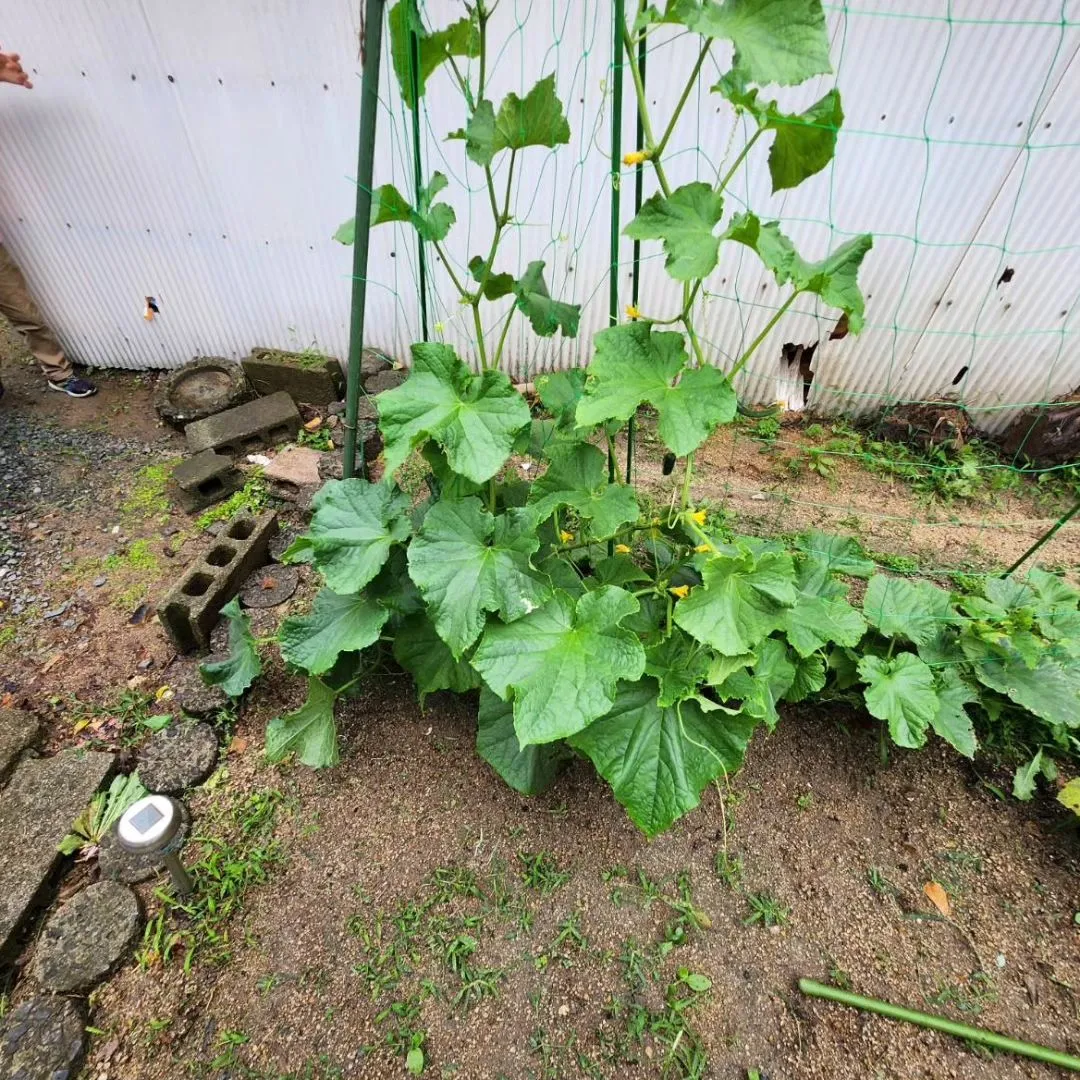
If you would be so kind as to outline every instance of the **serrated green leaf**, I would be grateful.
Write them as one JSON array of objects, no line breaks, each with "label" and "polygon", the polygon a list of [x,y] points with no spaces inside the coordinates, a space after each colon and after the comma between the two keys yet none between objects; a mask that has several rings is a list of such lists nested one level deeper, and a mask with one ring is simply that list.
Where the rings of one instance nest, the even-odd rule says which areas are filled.
[{"label": "serrated green leaf", "polygon": [[255,638],[251,631],[249,616],[240,609],[238,598],[234,597],[221,611],[229,623],[228,641],[230,654],[225,660],[201,664],[199,670],[205,684],[218,687],[231,698],[238,698],[247,690],[262,671],[262,664]]},{"label": "serrated green leaf", "polygon": [[827,655],[827,668],[832,674],[837,688],[841,690],[849,689],[857,684],[859,680],[857,667],[858,657],[851,649],[833,647]]},{"label": "serrated green leaf", "polygon": [[824,687],[826,679],[825,661],[821,654],[798,656],[792,658],[795,672],[792,684],[784,695],[784,700],[794,703],[801,702]]},{"label": "serrated green leaf", "polygon": [[762,85],[773,83],[785,86],[796,85],[815,75],[831,72],[828,30],[820,0],[707,0],[699,5],[692,3],[669,4],[669,11],[690,29],[706,37],[719,37],[732,41],[735,48],[735,67],[748,81]]},{"label": "serrated green leaf", "polygon": [[313,675],[323,675],[331,669],[341,653],[362,650],[378,640],[381,630],[390,615],[389,610],[363,595],[340,595],[325,587],[317,596],[310,615],[289,617],[281,625],[278,637],[281,654],[284,661]]},{"label": "serrated green leaf", "polygon": [[390,558],[365,589],[366,595],[397,616],[406,616],[423,610],[423,602],[407,571],[407,557],[404,548],[397,547],[391,550]]},{"label": "serrated green leaf", "polygon": [[648,322],[642,321],[611,327],[594,335],[595,355],[588,369],[585,392],[577,408],[578,426],[589,426],[609,420],[627,420],[643,402],[652,404],[659,413],[658,432],[666,447],[681,457],[700,447],[719,424],[732,421],[736,410],[736,396],[726,376],[714,367],[690,368],[682,335],[671,331],[654,331]]},{"label": "serrated green leaf", "polygon": [[1027,583],[1037,592],[1039,597],[1045,604],[1055,605],[1076,605],[1080,600],[1080,593],[1059,576],[1042,570],[1036,567],[1029,571],[1027,577]]},{"label": "serrated green leaf", "polygon": [[622,684],[609,712],[570,739],[570,744],[590,758],[597,770],[612,787],[615,797],[626,809],[632,821],[648,836],[657,835],[698,805],[705,786],[717,777],[734,775],[741,766],[756,723],[749,717],[707,715],[695,701],[685,701],[676,706],[662,707],[657,703],[657,684],[651,678]]},{"label": "serrated green leaf", "polygon": [[694,182],[675,189],[668,198],[658,192],[644,203],[636,216],[624,229],[624,235],[637,240],[662,240],[666,256],[665,267],[672,277],[680,281],[690,281],[708,276],[717,264],[720,239],[713,231],[723,215],[723,197],[705,182]]},{"label": "serrated green leaf", "polygon": [[455,658],[426,615],[416,614],[405,618],[396,632],[393,645],[393,654],[398,663],[413,676],[422,706],[428,694],[441,690],[450,690],[460,694],[480,686],[480,678],[468,660]]},{"label": "serrated green leaf", "polygon": [[533,330],[542,337],[553,336],[558,329],[566,337],[575,337],[578,331],[581,306],[552,300],[543,276],[545,263],[541,261],[529,262],[525,274],[513,284],[517,308],[528,317]]},{"label": "serrated green leaf", "polygon": [[974,673],[979,682],[1002,694],[1050,724],[1070,729],[1080,728],[1080,672],[1074,664],[1066,668],[1048,650],[1034,669],[1029,668],[1023,658],[1009,643],[991,644],[966,631],[961,635],[960,642],[964,654],[973,666]]},{"label": "serrated green leaf", "polygon": [[514,290],[515,282],[513,275],[506,273],[490,273],[484,281],[487,264],[481,256],[474,256],[467,265],[472,277],[478,284],[483,283],[483,296],[489,300],[497,300],[509,294]]},{"label": "serrated green leaf", "polygon": [[808,657],[829,643],[835,643],[847,647],[853,647],[860,642],[868,627],[862,615],[846,601],[842,599],[831,600],[800,592],[796,605],[785,612],[783,628],[791,645],[801,657]]},{"label": "serrated green leaf", "polygon": [[1044,753],[1041,748],[1030,761],[1018,767],[1014,775],[1012,792],[1015,798],[1022,801],[1030,801],[1035,794],[1037,777],[1045,772]]},{"label": "serrated green leaf", "polygon": [[611,707],[618,679],[637,680],[644,670],[645,653],[635,634],[620,627],[621,621],[638,610],[638,600],[617,587],[605,586],[576,599],[559,590],[543,608],[509,625],[489,623],[471,662],[487,683],[504,701],[513,693],[515,729],[522,745],[551,742],[581,730]]},{"label": "serrated green leaf", "polygon": [[616,554],[600,560],[593,565],[593,576],[599,585],[613,585],[624,586],[630,584],[641,584],[652,580],[633,560],[628,554]]},{"label": "serrated green leaf", "polygon": [[857,235],[819,262],[808,262],[797,253],[791,241],[780,230],[778,221],[762,223],[751,211],[734,216],[722,237],[741,243],[755,250],[767,268],[772,271],[778,285],[792,284],[798,292],[809,292],[818,295],[826,305],[841,309],[848,317],[849,330],[856,334],[862,329],[865,303],[856,279],[863,259],[874,243],[871,234]]},{"label": "serrated green leaf", "polygon": [[540,376],[536,381],[536,389],[542,403],[552,416],[560,428],[573,428],[576,424],[576,411],[578,403],[583,395],[587,372],[579,367]]},{"label": "serrated green leaf", "polygon": [[1038,599],[1033,589],[1011,577],[1005,578],[987,578],[983,587],[984,594],[989,601],[1008,611],[1018,608],[1036,606]]},{"label": "serrated green leaf", "polygon": [[363,588],[386,562],[393,544],[404,541],[410,533],[408,514],[410,506],[407,496],[383,484],[375,485],[357,477],[344,480],[327,482],[316,494],[312,503],[313,515],[309,531],[297,539],[283,555],[283,562],[311,561],[323,575],[329,588],[342,595],[351,595]]},{"label": "serrated green leaf", "polygon": [[797,667],[783,642],[774,638],[768,638],[760,644],[750,671],[736,672],[723,684],[717,688],[718,695],[739,698],[743,703],[743,711],[755,718],[764,721],[769,731],[774,730],[779,718],[777,704],[794,686],[798,673]]},{"label": "serrated green leaf", "polygon": [[551,462],[546,472],[533,482],[528,504],[541,522],[561,507],[570,506],[589,524],[596,539],[611,536],[624,524],[637,521],[640,513],[634,490],[630,485],[609,482],[606,457],[598,448],[586,443],[576,443],[552,453]]},{"label": "serrated green leaf", "polygon": [[563,743],[554,743],[521,747],[514,728],[512,703],[503,701],[486,687],[481,687],[478,717],[477,751],[514,790],[526,795],[536,795],[550,787],[569,756]]},{"label": "serrated green leaf", "polygon": [[509,457],[517,433],[532,420],[526,403],[502,371],[488,371],[474,376],[447,344],[421,343],[412,346],[413,368],[409,378],[400,387],[379,394],[376,399],[380,414],[380,425],[385,441],[384,456],[386,472],[390,475],[403,463],[412,449],[431,438],[442,448],[452,470],[479,484],[495,475]]},{"label": "serrated green leaf", "polygon": [[[434,197],[449,185],[444,174],[436,172],[428,186],[420,191],[419,207],[414,209],[407,199],[391,184],[385,184],[373,190],[369,220],[371,226],[393,222],[408,223],[414,226],[423,239],[437,242],[443,240],[456,220],[456,213],[448,203],[434,203]],[[355,242],[355,218],[350,218],[337,229],[333,238],[338,242],[348,246]]]},{"label": "serrated green leaf", "polygon": [[339,752],[334,710],[337,694],[317,677],[309,677],[308,692],[304,705],[292,712],[272,719],[267,726],[265,748],[267,758],[272,762],[280,761],[290,753],[295,753],[299,761],[313,768],[322,768],[339,764]]},{"label": "serrated green leaf", "polygon": [[937,672],[936,687],[939,703],[937,712],[931,722],[934,731],[960,753],[970,759],[974,757],[977,741],[971,719],[963,706],[979,701],[979,695],[964,681],[955,667],[946,667]]},{"label": "serrated green leaf", "polygon": [[511,92],[503,100],[497,113],[489,100],[479,101],[465,129],[467,156],[478,165],[489,166],[498,152],[507,149],[519,150],[529,146],[553,147],[570,142],[570,129],[555,91],[555,76],[550,75],[538,82],[523,99]]},{"label": "serrated green leaf", "polygon": [[926,645],[942,631],[961,620],[950,603],[949,594],[925,581],[914,582],[884,575],[875,575],[869,580],[863,601],[863,613],[868,622],[887,637],[903,637],[917,645]]},{"label": "serrated green leaf", "polygon": [[753,653],[745,653],[733,656],[727,656],[720,654],[713,654],[705,680],[708,685],[717,686],[722,685],[733,674],[753,664],[756,658]]},{"label": "serrated green leaf", "polygon": [[[425,92],[427,79],[449,56],[478,57],[480,52],[480,35],[475,12],[443,29],[430,33],[424,28],[415,5],[411,0],[400,0],[390,11],[388,19],[389,26],[391,59],[404,104],[411,109],[414,103],[413,85],[414,75],[420,98]],[[414,73],[410,29],[416,32],[417,65]]]},{"label": "serrated green leaf", "polygon": [[654,677],[658,684],[658,705],[663,708],[696,696],[699,685],[704,681],[710,670],[713,654],[676,628],[671,635],[646,650],[645,674]]},{"label": "serrated green leaf", "polygon": [[865,656],[859,661],[858,671],[865,684],[864,697],[868,711],[874,716],[887,722],[891,738],[899,746],[912,749],[922,747],[926,741],[926,730],[933,722],[940,707],[932,670],[920,659],[912,653],[901,653],[890,660],[874,656]]},{"label": "serrated green leaf", "polygon": [[796,538],[795,543],[796,548],[823,561],[830,572],[858,578],[869,578],[875,569],[875,563],[866,557],[861,544],[852,537],[829,534],[816,530],[810,530]]},{"label": "serrated green leaf", "polygon": [[514,508],[495,518],[476,497],[458,501],[442,500],[430,509],[408,552],[409,573],[421,592],[436,630],[458,660],[475,642],[483,629],[486,612],[497,612],[507,624],[539,608],[551,595],[551,587],[531,565],[530,556],[538,550],[534,514]]},{"label": "serrated green leaf", "polygon": [[788,554],[766,553],[757,558],[748,552],[737,556],[713,556],[705,564],[702,571],[703,584],[692,589],[687,597],[675,604],[674,621],[694,638],[729,656],[751,652],[759,642],[784,625],[786,609],[794,606],[798,599],[793,562]]}]

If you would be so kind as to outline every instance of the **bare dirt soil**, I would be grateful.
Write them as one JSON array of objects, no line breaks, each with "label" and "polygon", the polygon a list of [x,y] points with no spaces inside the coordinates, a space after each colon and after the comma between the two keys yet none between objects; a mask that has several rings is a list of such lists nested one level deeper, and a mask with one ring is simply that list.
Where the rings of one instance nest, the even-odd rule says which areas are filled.
[{"label": "bare dirt soil", "polygon": [[[1049,801],[1026,805],[998,799],[973,768],[940,748],[878,762],[876,732],[846,710],[791,708],[774,736],[758,736],[742,774],[705,795],[701,808],[651,844],[638,833],[585,762],[574,762],[550,793],[528,800],[511,791],[474,753],[475,701],[439,694],[421,712],[406,677],[374,676],[340,710],[344,761],[329,772],[268,767],[261,757],[266,721],[303,701],[303,686],[267,654],[269,673],[242,708],[219,773],[191,799],[194,838],[185,856],[221,876],[215,902],[238,902],[228,920],[174,910],[155,932],[162,901],[153,883],[138,887],[152,932],[139,952],[90,1001],[91,1050],[82,1075],[93,1080],[287,1080],[403,1076],[409,1047],[424,1049],[424,1076],[474,1078],[705,1076],[743,1080],[754,1068],[768,1078],[1048,1078],[1057,1071],[1011,1056],[984,1057],[963,1042],[801,997],[794,981],[805,976],[1080,1052],[1080,931],[1075,920],[1080,849],[1075,828]],[[109,711],[127,690],[157,691],[178,664],[153,616],[131,621],[143,604],[153,605],[203,542],[191,519],[155,502],[145,469],[175,458],[183,446],[151,413],[151,378],[109,374],[92,403],[41,394],[36,373],[4,358],[0,452],[23,455],[27,490],[0,514],[35,599],[18,614],[0,607],[0,701],[32,710],[50,722],[53,747],[86,739],[81,701]],[[778,476],[774,458],[739,430],[720,433],[700,456],[695,496],[726,507],[740,532],[859,527],[869,548],[917,555],[929,565],[991,565],[1017,555],[1056,515],[1038,500],[926,507],[904,487],[841,462],[833,478]],[[1080,528],[1066,527],[1046,550],[1047,563],[1080,565]],[[654,451],[638,467],[660,504],[670,488]],[[258,617],[258,634],[306,603],[310,579],[292,602]],[[923,891],[929,881],[940,884],[950,900],[946,918]],[[57,432],[77,432],[85,455],[75,461]],[[95,875],[92,861],[68,876],[68,888]],[[8,982],[12,1002],[30,993],[27,979]]]}]

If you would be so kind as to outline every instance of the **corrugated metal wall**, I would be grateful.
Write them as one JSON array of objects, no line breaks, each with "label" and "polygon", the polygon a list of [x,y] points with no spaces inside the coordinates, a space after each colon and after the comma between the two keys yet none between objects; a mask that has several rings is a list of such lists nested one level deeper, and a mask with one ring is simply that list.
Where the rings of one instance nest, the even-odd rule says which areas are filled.
[{"label": "corrugated metal wall", "polygon": [[[254,344],[300,347],[313,343],[342,356],[347,346],[350,254],[329,238],[351,207],[359,92],[359,0],[328,0],[315,16],[303,0],[166,3],[162,0],[8,0],[2,40],[33,66],[36,89],[0,88],[0,234],[26,270],[44,308],[75,355],[96,364],[131,367],[175,366],[196,354],[242,355]],[[765,146],[757,147],[728,200],[782,220],[806,256],[817,258],[855,232],[872,231],[877,239],[863,269],[868,325],[861,337],[828,342],[832,319],[808,302],[797,305],[753,359],[741,391],[758,402],[784,394],[781,344],[819,341],[810,406],[863,412],[898,399],[961,396],[991,429],[1008,422],[1011,403],[1052,399],[1080,387],[1075,318],[1080,282],[1080,218],[1073,208],[1080,155],[1080,0],[894,0],[889,4],[827,4],[846,119],[833,165],[791,193],[769,195]],[[499,267],[519,271],[532,259],[545,259],[552,295],[584,303],[581,333],[575,341],[536,338],[521,318],[513,322],[505,355],[517,376],[588,361],[590,335],[607,324],[611,26],[607,0],[501,2],[492,27],[489,97],[524,91],[553,72],[573,130],[570,147],[523,152],[512,201],[518,212]],[[482,175],[444,135],[462,124],[462,107],[444,70],[431,78],[421,112],[423,177],[442,170],[459,220],[445,247],[458,272],[490,243],[491,221]],[[368,312],[371,343],[402,356],[420,335],[417,241],[400,228],[373,231]],[[699,327],[719,363],[738,353],[770,317],[783,296],[748,251],[726,251]],[[711,176],[739,150],[743,137],[725,103],[706,89],[727,66],[730,53],[718,45],[667,152],[672,183]],[[386,59],[375,179],[411,192],[410,127]],[[655,116],[667,117],[696,54],[693,41],[672,31],[650,40],[648,94]],[[471,331],[445,271],[429,249],[431,332],[468,350]],[[643,246],[642,307],[673,314],[677,298],[656,245]],[[462,14],[461,0],[429,0],[421,5],[429,26],[443,25]],[[832,79],[779,94],[785,105],[808,104]],[[634,143],[634,97],[627,77],[623,144]],[[630,295],[631,245],[619,252],[624,303]],[[157,296],[163,315],[149,324],[141,318],[145,294]],[[622,183],[623,221],[632,216],[632,171]],[[492,344],[500,321],[488,316]]]}]

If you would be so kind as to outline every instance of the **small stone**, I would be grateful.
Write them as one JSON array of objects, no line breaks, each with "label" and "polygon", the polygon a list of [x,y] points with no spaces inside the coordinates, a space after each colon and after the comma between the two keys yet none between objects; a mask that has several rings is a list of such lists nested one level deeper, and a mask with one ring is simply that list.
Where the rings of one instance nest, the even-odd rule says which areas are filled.
[{"label": "small stone", "polygon": [[153,658],[148,658],[141,661],[137,664],[137,669],[140,671],[147,671],[153,666],[154,662]]},{"label": "small stone", "polygon": [[139,750],[137,764],[138,775],[149,792],[166,794],[180,794],[187,789],[201,783],[209,777],[217,763],[218,745],[214,729],[204,723],[173,724],[161,731],[154,733]]},{"label": "small stone", "polygon": [[361,354],[361,377],[373,376],[383,371],[389,370],[392,366],[391,360],[382,354],[372,349],[364,349]]},{"label": "small stone", "polygon": [[263,472],[267,480],[286,485],[298,489],[318,486],[320,482],[319,472],[320,452],[308,447],[293,447],[282,451]]},{"label": "small stone", "polygon": [[44,988],[55,993],[71,993],[89,990],[109,974],[125,955],[135,939],[139,926],[140,915],[137,898],[129,888],[116,882],[102,881],[89,886],[66,903],[50,917],[37,944],[34,961],[34,975]]},{"label": "small stone", "polygon": [[760,501],[766,501],[768,497],[766,493],[762,492],[756,492],[750,496],[751,500]]},{"label": "small stone", "polygon": [[67,618],[61,623],[61,627],[68,630],[76,628],[76,620],[72,618]]},{"label": "small stone", "polygon": [[343,416],[346,410],[346,403],[343,401],[337,401],[335,402],[331,402],[327,407],[328,416]]},{"label": "small stone", "polygon": [[0,1080],[67,1080],[75,1076],[85,1050],[85,1022],[78,1007],[68,999],[40,995],[15,1007],[0,1022]]},{"label": "small stone", "polygon": [[100,588],[104,586],[107,582],[107,578],[104,576],[100,576],[93,581],[93,588]]},{"label": "small stone", "polygon": [[69,604],[66,602],[58,607],[50,611],[45,612],[43,618],[49,620],[58,618],[68,610]]},{"label": "small stone", "polygon": [[[115,825],[102,839],[98,852],[98,866],[101,877],[106,880],[117,881],[130,885],[142,883],[161,873],[166,868],[158,853],[135,853],[127,851],[118,842]],[[181,846],[190,831],[191,817],[186,806],[180,802],[181,820],[176,846]]]},{"label": "small stone", "polygon": [[161,534],[163,538],[168,538],[174,536],[180,531],[179,527],[172,525],[164,527]]},{"label": "small stone", "polygon": [[385,391],[393,389],[403,384],[407,378],[408,372],[404,370],[386,370],[367,378],[364,382],[364,390],[371,395],[376,395]]}]

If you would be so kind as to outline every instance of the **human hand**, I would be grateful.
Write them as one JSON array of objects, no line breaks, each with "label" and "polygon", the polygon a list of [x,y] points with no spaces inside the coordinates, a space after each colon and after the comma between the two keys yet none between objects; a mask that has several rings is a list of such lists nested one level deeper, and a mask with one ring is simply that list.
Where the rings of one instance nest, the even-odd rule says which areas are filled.
[{"label": "human hand", "polygon": [[20,55],[15,53],[5,53],[0,50],[0,81],[22,86],[28,89],[32,88],[32,83],[20,61]]}]

